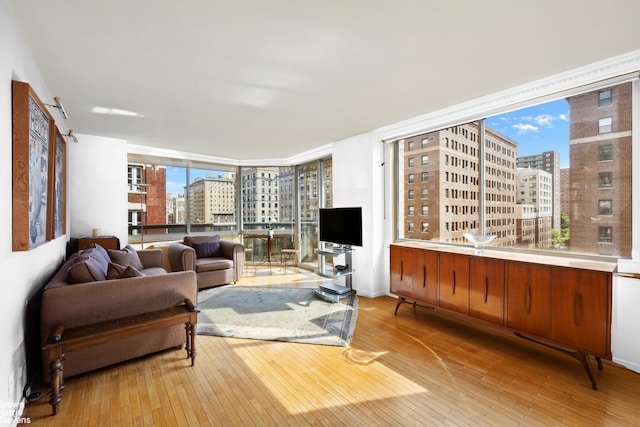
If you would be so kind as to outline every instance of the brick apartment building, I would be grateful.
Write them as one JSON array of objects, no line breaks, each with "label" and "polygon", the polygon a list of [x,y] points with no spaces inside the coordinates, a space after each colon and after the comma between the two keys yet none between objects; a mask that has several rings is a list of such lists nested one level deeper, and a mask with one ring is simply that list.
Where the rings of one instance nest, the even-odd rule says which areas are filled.
[{"label": "brick apartment building", "polygon": [[604,255],[627,257],[631,256],[631,209],[632,137],[631,133],[632,83],[626,83],[568,98],[571,113],[570,128],[570,192],[571,248],[577,250]]},{"label": "brick apartment building", "polygon": [[140,234],[140,226],[145,225],[144,234],[164,233],[164,230],[155,230],[146,226],[153,224],[167,224],[166,199],[166,167],[162,165],[144,164],[128,164],[128,223],[132,230],[132,234]]},{"label": "brick apartment building", "polygon": [[[408,238],[454,242],[465,242],[464,233],[469,232],[477,233],[480,229],[479,218],[480,201],[479,188],[480,173],[479,168],[479,130],[475,122],[403,139],[400,145],[400,157],[404,180],[404,192],[401,216],[405,218],[404,235]],[[510,246],[516,243],[515,203],[517,143],[490,129],[486,129],[485,159],[485,191],[486,233],[498,235],[493,244]]]},{"label": "brick apartment building", "polygon": [[570,210],[570,167],[561,167],[560,170],[560,209],[562,213],[569,214]]}]

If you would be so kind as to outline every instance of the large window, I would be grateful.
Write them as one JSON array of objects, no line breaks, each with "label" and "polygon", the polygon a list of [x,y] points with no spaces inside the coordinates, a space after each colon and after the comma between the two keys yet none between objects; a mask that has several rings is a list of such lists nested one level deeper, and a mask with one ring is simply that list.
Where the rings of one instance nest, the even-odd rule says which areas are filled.
[{"label": "large window", "polygon": [[[302,264],[312,268],[318,268],[319,259],[315,251],[319,244],[318,235],[318,213],[320,207],[332,207],[332,159],[325,159],[308,163],[298,166],[299,203],[300,231],[299,237],[300,241],[301,259]],[[331,262],[333,260],[325,260]]]},{"label": "large window", "polygon": [[[454,243],[467,243],[464,233],[484,233],[497,235],[492,244],[497,246],[551,250],[622,257],[631,257],[632,83],[624,83],[580,93],[574,92],[561,99],[401,139],[396,142],[398,202],[398,237]],[[407,157],[418,158],[421,162],[407,162]],[[414,194],[422,195],[419,204]]]},{"label": "large window", "polygon": [[237,230],[235,192],[235,168],[190,168],[179,166],[164,165],[156,163],[130,161],[128,168],[128,202],[129,242],[140,243],[180,239],[186,234],[206,233],[233,234]]},{"label": "large window", "polygon": [[332,159],[320,160],[297,166],[240,167],[199,163],[198,167],[184,167],[169,159],[155,158],[152,163],[148,158],[130,154],[128,168],[128,208],[129,242],[145,245],[155,242],[181,240],[186,234],[219,234],[225,238],[243,241],[253,252],[249,260],[257,262],[265,258],[267,247],[265,238],[267,229],[273,229],[272,255],[277,254],[281,248],[300,248],[301,264],[316,269],[318,260],[314,250],[318,246],[317,231],[318,207],[332,206]]}]

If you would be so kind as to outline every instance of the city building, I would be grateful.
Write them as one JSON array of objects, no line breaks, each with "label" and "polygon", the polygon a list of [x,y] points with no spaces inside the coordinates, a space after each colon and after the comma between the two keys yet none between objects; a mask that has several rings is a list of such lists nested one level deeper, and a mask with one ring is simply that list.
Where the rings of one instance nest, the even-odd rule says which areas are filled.
[{"label": "city building", "polygon": [[261,223],[265,224],[278,222],[280,217],[279,198],[280,170],[276,167],[257,167],[243,169],[241,178],[242,192],[242,220],[243,224],[254,223]]},{"label": "city building", "polygon": [[556,229],[560,229],[561,197],[560,186],[561,188],[560,161],[560,155],[555,151],[546,151],[539,154],[524,156],[519,156],[516,161],[517,168],[526,168],[539,169],[548,172],[552,177],[552,225]]},{"label": "city building", "polygon": [[149,225],[167,223],[166,199],[166,167],[163,165],[147,164],[128,164],[128,224],[132,234],[140,234],[144,225],[144,234],[164,233],[163,230],[155,229]]},{"label": "city building", "polygon": [[215,178],[208,174],[203,178],[197,178],[187,187],[188,201],[189,206],[188,215],[190,222],[194,224],[210,224],[216,226],[235,226],[235,179],[234,174],[219,175]]},{"label": "city building", "polygon": [[186,197],[183,195],[174,195],[168,194],[167,207],[168,214],[167,216],[168,224],[185,224],[187,219],[186,212]]},{"label": "city building", "polygon": [[571,202],[570,193],[570,166],[560,168],[560,207],[561,213],[569,214],[570,210],[570,200]]},{"label": "city building", "polygon": [[537,216],[534,205],[525,204],[517,204],[515,208],[517,244],[522,247],[535,248],[536,244]]},{"label": "city building", "polygon": [[[451,242],[466,242],[463,235],[468,232],[480,233],[479,212],[481,204],[479,189],[479,142],[478,127],[474,122],[404,139],[400,145],[401,173],[404,178],[404,202],[400,208],[405,218],[404,237]],[[498,235],[493,244],[510,246],[516,243],[515,202],[516,174],[515,175],[517,143],[490,129],[486,129],[485,157],[486,161],[484,178],[487,183],[484,201],[487,219],[484,233]]]},{"label": "city building", "polygon": [[567,99],[570,106],[570,186],[571,248],[596,254],[626,257],[631,257],[632,193],[631,183],[632,163],[632,135],[631,128],[632,90],[631,83],[625,83],[604,89],[573,96]]},{"label": "city building", "polygon": [[[551,239],[552,217],[554,196],[553,193],[553,175],[541,169],[535,169],[527,168],[525,169],[517,169],[517,187],[516,202],[520,204],[533,207],[533,212],[535,215],[535,246],[542,248],[547,248],[551,246]],[[522,208],[523,218],[528,209]],[[529,215],[526,215],[527,221],[529,221]]]}]

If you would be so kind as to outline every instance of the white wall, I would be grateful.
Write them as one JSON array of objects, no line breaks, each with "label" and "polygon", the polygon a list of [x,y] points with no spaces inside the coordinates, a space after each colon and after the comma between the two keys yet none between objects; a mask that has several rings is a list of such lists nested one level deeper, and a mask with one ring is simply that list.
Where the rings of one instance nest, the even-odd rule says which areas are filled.
[{"label": "white wall", "polygon": [[[37,289],[42,286],[63,260],[66,249],[66,237],[62,236],[55,240],[42,245],[30,251],[20,252],[12,252],[12,117],[11,80],[19,80],[29,83],[42,100],[53,99],[20,33],[16,28],[8,6],[4,0],[0,0],[0,225],[0,269],[2,273],[0,307],[3,323],[0,334],[0,403],[10,405],[20,401],[25,380],[19,373],[25,365],[25,339],[26,303]],[[64,121],[56,112],[51,111],[62,133],[67,131]]]},{"label": "white wall", "polygon": [[333,207],[342,207],[361,206],[363,213],[363,247],[356,247],[352,257],[354,272],[352,285],[359,295],[374,297],[389,294],[388,274],[384,264],[388,264],[387,250],[385,248],[383,231],[385,226],[383,146],[370,132],[334,143],[332,161]]},{"label": "white wall", "polygon": [[[4,225],[0,230],[0,271],[2,271],[0,307],[4,322],[0,334],[0,401],[3,406],[2,416],[7,416],[6,405],[23,404],[22,391],[26,381],[26,348],[30,346],[25,342],[26,320],[26,304],[48,280],[64,261],[68,236],[88,235],[94,227],[102,228],[104,234],[116,234],[124,245],[127,240],[127,143],[122,140],[84,135],[79,135],[80,143],[67,142],[68,200],[67,233],[30,251],[12,252],[12,113],[11,80],[17,80],[29,83],[43,101],[52,100],[54,95],[50,91],[16,25],[5,0],[0,0],[0,224]],[[68,133],[68,125],[56,109],[51,109],[56,123],[62,133]],[[65,94],[54,94],[63,98]]]},{"label": "white wall", "polygon": [[622,277],[616,277],[614,280],[613,292],[612,323],[612,335],[611,340],[613,360],[637,372],[640,372],[640,280]]},{"label": "white wall", "polygon": [[79,142],[75,143],[71,142],[67,144],[69,155],[69,175],[70,181],[69,192],[72,196],[70,202],[70,233],[70,237],[91,236],[93,228],[100,228],[103,235],[114,235],[119,237],[123,247],[127,242],[128,231],[127,204],[127,144],[126,140],[87,135],[77,134]]}]

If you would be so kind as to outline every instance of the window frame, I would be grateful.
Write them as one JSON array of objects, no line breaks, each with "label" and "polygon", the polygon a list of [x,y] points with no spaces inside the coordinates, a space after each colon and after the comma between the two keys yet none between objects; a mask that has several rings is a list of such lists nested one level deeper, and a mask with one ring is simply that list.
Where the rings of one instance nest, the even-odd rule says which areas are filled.
[{"label": "window frame", "polygon": [[612,117],[603,117],[598,120],[598,133],[599,135],[611,133],[613,132],[613,124]]},{"label": "window frame", "polygon": [[[598,108],[602,108],[610,106],[613,104],[613,91],[611,88],[607,88],[602,90],[598,92]],[[604,99],[601,95],[605,93],[608,92],[609,96],[605,98]]]},{"label": "window frame", "polygon": [[[374,131],[375,137],[387,144],[392,144],[401,139],[459,125],[480,119],[559,99],[608,87],[627,82],[632,82],[632,106],[634,113],[632,117],[632,165],[640,165],[640,113],[640,86],[638,79],[640,72],[640,54],[629,54],[615,59],[604,68],[601,64],[595,64],[558,75],[543,79],[444,109]],[[632,245],[630,258],[615,258],[618,262],[618,272],[640,273],[640,215],[634,214],[631,221]],[[392,147],[385,152],[390,162],[395,167],[387,172],[390,184],[395,187],[394,198],[388,199],[391,204],[390,208],[396,213],[399,206],[398,180],[395,172],[398,168],[397,159],[398,151]],[[398,241],[400,221],[394,221],[390,224],[391,228],[390,241]],[[631,175],[631,185],[636,186],[640,185],[640,167],[633,167]],[[631,210],[640,214],[640,198],[633,198],[631,202]],[[584,258],[579,253],[560,254],[568,258]],[[612,257],[601,256],[609,261]],[[445,221],[445,229],[450,225]],[[521,249],[516,249],[520,252],[527,252]],[[448,146],[448,141],[443,141]]]}]

